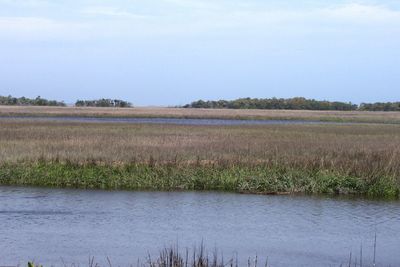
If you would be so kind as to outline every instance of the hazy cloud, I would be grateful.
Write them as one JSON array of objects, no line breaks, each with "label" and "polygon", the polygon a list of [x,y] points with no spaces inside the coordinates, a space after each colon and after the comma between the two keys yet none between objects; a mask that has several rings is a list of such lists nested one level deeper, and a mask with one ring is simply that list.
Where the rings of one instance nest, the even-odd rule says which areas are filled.
[{"label": "hazy cloud", "polygon": [[94,16],[106,16],[120,18],[141,19],[146,19],[151,18],[151,16],[139,14],[137,14],[125,11],[122,9],[116,7],[110,6],[90,6],[92,7],[87,7],[82,10],[81,13],[84,14]]},{"label": "hazy cloud", "polygon": [[0,0],[0,5],[6,5],[18,7],[41,7],[45,6],[49,4],[49,1],[45,0]]},{"label": "hazy cloud", "polygon": [[[211,33],[215,31],[225,30],[223,34],[234,34],[238,31],[262,34],[282,29],[287,32],[295,32],[308,31],[311,27],[314,32],[323,31],[329,28],[330,31],[343,30],[343,24],[347,30],[366,25],[365,30],[375,27],[395,28],[400,29],[400,12],[381,5],[348,4],[330,7],[307,9],[278,9],[268,8],[262,5],[258,8],[254,5],[247,8],[242,7],[238,8],[233,5],[224,6],[210,1],[190,0],[159,0],[167,3],[184,7],[188,11],[174,13],[173,7],[161,13],[145,15],[134,12],[128,7],[122,8],[115,6],[88,6],[78,9],[75,18],[51,19],[43,16],[39,17],[0,17],[0,34],[2,39],[15,36],[31,39],[50,38],[82,38],[90,28],[90,34],[92,38],[108,36],[114,37],[118,35],[122,38],[128,38],[136,35],[178,34]],[[29,0],[33,3],[40,3],[45,1]],[[1,0],[0,4],[11,0]]]},{"label": "hazy cloud", "polygon": [[46,18],[34,17],[0,17],[0,39],[21,40],[27,40],[60,39],[81,39],[88,33],[92,26],[86,23],[66,21],[58,21]]}]

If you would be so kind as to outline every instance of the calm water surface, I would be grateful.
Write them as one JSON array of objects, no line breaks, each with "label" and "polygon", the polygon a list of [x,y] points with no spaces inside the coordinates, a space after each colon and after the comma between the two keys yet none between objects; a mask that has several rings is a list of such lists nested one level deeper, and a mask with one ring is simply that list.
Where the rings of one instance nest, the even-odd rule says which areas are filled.
[{"label": "calm water surface", "polygon": [[74,263],[81,266],[87,266],[89,256],[93,256],[101,263],[105,263],[107,255],[115,266],[136,266],[137,259],[145,257],[148,252],[155,254],[166,245],[179,243],[179,247],[192,247],[203,240],[207,247],[212,250],[216,247],[228,258],[237,253],[241,263],[247,262],[247,257],[256,255],[265,259],[268,255],[271,266],[338,266],[348,260],[350,251],[355,255],[359,255],[360,246],[363,246],[364,266],[372,262],[374,237],[377,232],[377,258],[378,266],[400,266],[400,202],[375,201],[360,199],[295,196],[262,196],[219,193],[116,192],[0,187],[0,265],[25,265],[28,260],[35,260],[47,266]]}]

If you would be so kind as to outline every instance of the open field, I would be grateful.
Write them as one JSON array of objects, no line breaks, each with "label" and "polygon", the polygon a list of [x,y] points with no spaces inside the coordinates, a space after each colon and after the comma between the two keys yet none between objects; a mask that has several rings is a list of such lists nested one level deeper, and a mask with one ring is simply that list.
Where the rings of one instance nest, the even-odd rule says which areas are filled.
[{"label": "open field", "polygon": [[308,192],[365,193],[373,195],[398,195],[400,187],[400,125],[279,125],[257,126],[193,126],[130,124],[61,122],[8,121],[1,121],[0,134],[0,184],[34,185],[113,189],[210,190],[223,190],[258,193]]},{"label": "open field", "polygon": [[356,122],[387,123],[400,124],[400,112],[378,112],[356,111],[327,111],[287,110],[245,110],[223,109],[195,109],[173,108],[114,108],[56,107],[20,106],[0,106],[0,116],[71,116],[94,117],[157,117],[180,118],[203,118],[236,119],[260,119],[283,120],[309,120],[322,121],[345,122]]}]

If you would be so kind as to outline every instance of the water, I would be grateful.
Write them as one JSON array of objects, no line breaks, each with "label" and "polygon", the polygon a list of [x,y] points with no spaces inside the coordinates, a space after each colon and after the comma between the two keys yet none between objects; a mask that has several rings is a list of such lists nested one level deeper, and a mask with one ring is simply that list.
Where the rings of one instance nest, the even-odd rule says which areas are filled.
[{"label": "water", "polygon": [[262,196],[207,192],[203,193],[189,192],[118,192],[0,187],[0,265],[25,265],[28,260],[35,260],[48,266],[74,263],[81,266],[87,266],[89,256],[94,256],[99,263],[105,263],[107,255],[115,266],[136,266],[137,259],[145,257],[149,251],[153,256],[164,246],[179,243],[179,247],[192,247],[202,241],[213,252],[215,247],[228,258],[237,253],[241,263],[247,263],[247,257],[258,255],[260,261],[268,256],[271,266],[337,266],[348,261],[349,253],[353,252],[353,259],[359,255],[360,246],[363,246],[364,266],[371,266],[373,254],[374,235],[377,234],[377,258],[378,266],[400,266],[400,202],[375,201],[363,199],[296,196]]},{"label": "water", "polygon": [[198,119],[176,118],[127,118],[115,117],[111,118],[99,117],[70,117],[66,116],[60,117],[41,117],[14,116],[10,117],[0,117],[0,120],[17,120],[26,119],[40,121],[60,121],[83,122],[91,122],[114,123],[124,123],[139,124],[143,123],[154,124],[164,124],[187,125],[219,125],[223,126],[246,125],[271,125],[294,124],[353,124],[355,123],[332,122],[328,122],[305,120],[251,120],[229,119]]}]

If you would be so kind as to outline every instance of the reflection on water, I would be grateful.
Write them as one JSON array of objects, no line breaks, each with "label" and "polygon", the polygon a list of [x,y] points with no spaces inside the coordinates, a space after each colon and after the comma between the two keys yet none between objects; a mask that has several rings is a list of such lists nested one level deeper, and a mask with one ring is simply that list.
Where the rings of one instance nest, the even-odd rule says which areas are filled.
[{"label": "reflection on water", "polygon": [[62,265],[62,261],[86,266],[89,256],[95,256],[101,263],[108,255],[116,266],[135,264],[138,257],[145,257],[148,252],[155,254],[166,245],[178,243],[180,247],[192,247],[202,241],[211,249],[217,248],[227,258],[236,253],[243,262],[247,262],[247,257],[257,255],[261,258],[268,257],[272,266],[337,266],[347,261],[350,252],[357,254],[362,244],[365,263],[372,262],[374,235],[378,235],[377,250],[377,261],[384,266],[400,266],[400,201],[382,201],[336,197],[281,196],[262,196],[219,193],[116,192],[0,187],[0,255],[0,265],[23,264],[32,259],[48,265]]}]

